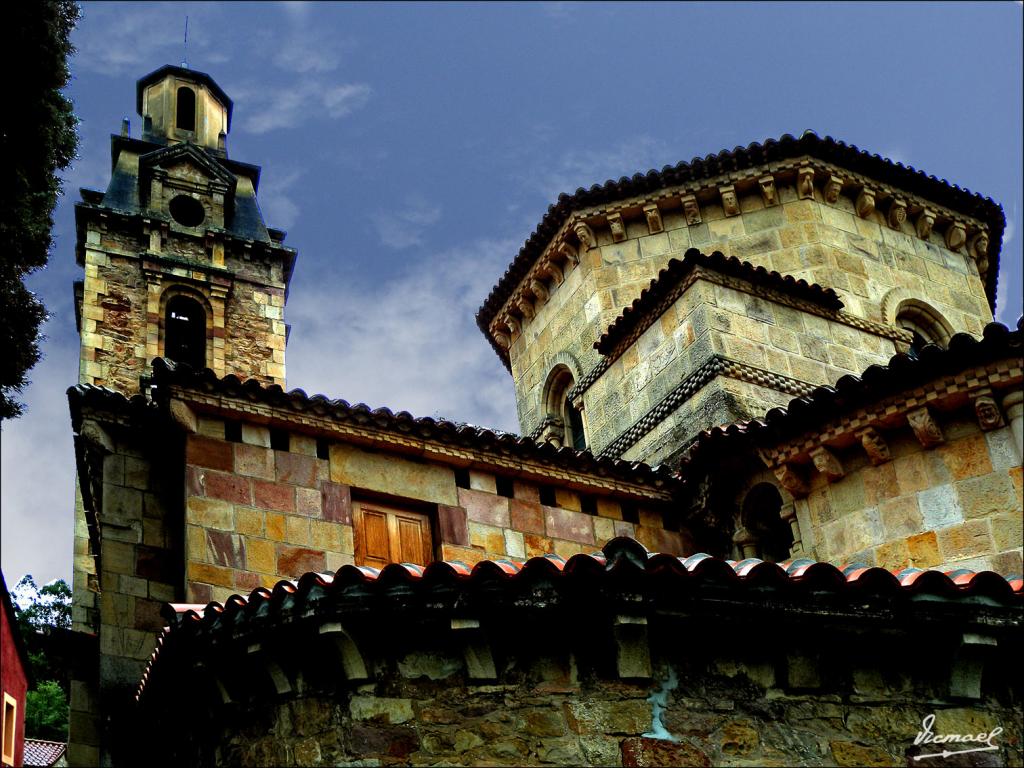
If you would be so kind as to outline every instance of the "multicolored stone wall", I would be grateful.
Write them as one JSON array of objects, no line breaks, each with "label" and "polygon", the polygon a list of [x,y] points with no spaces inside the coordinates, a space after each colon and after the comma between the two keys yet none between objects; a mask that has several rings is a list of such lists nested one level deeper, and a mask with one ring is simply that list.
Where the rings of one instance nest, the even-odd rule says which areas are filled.
[{"label": "multicolored stone wall", "polygon": [[909,428],[887,434],[892,460],[874,467],[860,449],[839,453],[847,474],[831,483],[818,475],[807,498],[796,502],[804,538],[804,547],[818,558],[835,563],[860,562],[890,569],[903,568],[963,567],[976,571],[991,570],[1005,575],[1022,571],[1021,549],[1024,532],[1024,498],[1022,494],[1022,467],[1009,424],[983,432],[974,416],[961,413],[940,417],[945,442],[925,450]]},{"label": "multicolored stone wall", "polygon": [[499,495],[497,474],[478,469],[467,470],[341,443],[320,442],[313,438],[293,432],[288,435],[288,450],[273,450],[269,428],[242,423],[238,443],[227,440],[224,420],[199,416],[197,433],[188,437],[186,520],[188,598],[190,602],[224,601],[233,593],[271,586],[282,578],[295,578],[309,571],[333,571],[355,560],[352,500],[373,499],[401,509],[403,504],[430,511],[435,558],[475,563],[481,560],[508,558],[519,560],[550,553],[566,557],[595,550],[616,536],[634,537],[653,551],[688,555],[692,548],[687,532],[667,529],[663,501],[628,500],[584,493],[557,485],[546,486],[555,503],[542,503],[540,485],[508,477],[511,495]]}]

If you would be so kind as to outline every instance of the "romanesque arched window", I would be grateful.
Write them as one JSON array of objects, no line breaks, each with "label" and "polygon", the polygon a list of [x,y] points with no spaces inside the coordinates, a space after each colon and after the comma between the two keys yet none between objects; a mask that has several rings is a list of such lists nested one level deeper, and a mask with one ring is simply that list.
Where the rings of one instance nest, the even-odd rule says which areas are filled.
[{"label": "romanesque arched window", "polygon": [[578,450],[586,450],[587,444],[582,415],[569,398],[569,394],[575,385],[575,380],[572,373],[566,365],[557,365],[549,375],[544,397],[545,418],[549,425],[542,438],[561,446],[568,446]]},{"label": "romanesque arched window", "polygon": [[176,127],[181,130],[194,131],[196,124],[196,96],[194,91],[190,87],[182,86],[177,89],[176,122]]},{"label": "romanesque arched window", "polygon": [[777,488],[769,482],[756,484],[747,494],[743,500],[741,510],[741,521],[752,541],[758,558],[771,562],[781,562],[790,557],[790,552],[794,541],[792,527],[781,515],[783,500]]},{"label": "romanesque arched window", "polygon": [[171,298],[166,304],[164,356],[177,362],[187,363],[197,369],[206,368],[206,314],[199,302],[189,296],[179,295]]},{"label": "romanesque arched window", "polygon": [[898,305],[895,321],[897,327],[910,331],[913,337],[911,345],[911,352],[916,353],[924,346],[930,343],[943,347],[947,346],[951,335],[951,326],[939,312],[924,302],[914,299],[906,299]]}]

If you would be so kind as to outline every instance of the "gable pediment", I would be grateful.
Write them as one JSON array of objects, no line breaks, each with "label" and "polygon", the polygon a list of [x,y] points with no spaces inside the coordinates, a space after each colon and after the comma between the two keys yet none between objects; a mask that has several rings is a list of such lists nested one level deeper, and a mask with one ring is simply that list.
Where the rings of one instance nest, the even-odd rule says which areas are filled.
[{"label": "gable pediment", "polygon": [[144,155],[140,158],[140,175],[148,175],[159,169],[173,177],[186,179],[198,184],[217,182],[234,189],[236,179],[234,175],[206,153],[191,143],[183,143],[162,148]]}]

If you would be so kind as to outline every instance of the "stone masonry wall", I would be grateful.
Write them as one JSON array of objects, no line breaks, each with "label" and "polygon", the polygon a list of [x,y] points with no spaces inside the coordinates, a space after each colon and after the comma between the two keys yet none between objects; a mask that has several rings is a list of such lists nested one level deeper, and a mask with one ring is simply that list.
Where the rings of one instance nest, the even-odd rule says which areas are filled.
[{"label": "stone masonry wall", "polygon": [[272,449],[267,427],[241,424],[241,442],[227,441],[224,420],[199,417],[198,433],[187,438],[187,523],[188,601],[197,602],[217,601],[311,571],[333,571],[354,561],[352,502],[367,494],[396,506],[426,503],[433,508],[434,558],[475,563],[484,559],[524,559],[551,553],[567,558],[584,551],[591,552],[616,536],[634,537],[652,551],[691,554],[688,534],[667,529],[660,503],[639,500],[624,507],[619,499],[595,496],[591,512],[582,511],[587,500],[573,489],[551,486],[555,504],[542,504],[538,485],[514,479],[512,497],[498,494],[496,475],[482,470],[467,470],[461,488],[454,468],[338,443],[329,444],[329,459],[319,458],[316,439],[291,432],[288,451]]},{"label": "stone masonry wall", "polygon": [[910,220],[891,229],[880,210],[861,218],[854,211],[854,200],[841,195],[835,203],[825,203],[820,187],[814,189],[814,199],[797,199],[796,187],[777,184],[779,204],[766,208],[759,194],[739,195],[740,214],[728,217],[717,202],[701,202],[701,222],[688,227],[680,208],[661,211],[664,230],[652,235],[643,219],[624,221],[626,239],[616,243],[607,227],[595,226],[596,247],[580,254],[580,265],[569,271],[562,285],[548,284],[550,295],[546,302],[536,302],[533,319],[523,319],[523,332],[514,336],[509,351],[522,433],[529,434],[543,419],[542,388],[558,356],[567,354],[579,363],[579,375],[586,375],[601,359],[591,345],[671,258],[680,258],[689,246],[708,252],[715,250],[794,277],[836,289],[850,313],[874,321],[891,322],[884,311],[893,312],[900,299],[917,297],[936,308],[954,329],[979,334],[991,315],[978,269],[966,246],[951,252],[939,232],[931,232],[926,240],[918,237]]},{"label": "stone masonry wall", "polygon": [[[896,349],[893,340],[774,300],[769,296],[752,296],[753,286],[738,281],[734,286],[716,284],[709,279],[699,278],[584,392],[589,441],[594,451],[601,451],[647,414],[660,401],[687,381],[716,355],[745,366],[730,375],[731,407],[709,413],[697,403],[674,409],[662,422],[678,441],[658,452],[641,445],[625,454],[629,458],[654,463],[665,460],[665,453],[684,444],[701,430],[733,420],[756,417],[806,391],[794,388],[800,385],[834,384],[843,375],[859,373],[873,364],[885,364]],[[788,381],[765,377],[765,371],[785,377]],[[697,382],[698,389],[708,382]]]},{"label": "stone masonry wall", "polygon": [[945,443],[926,450],[907,428],[887,434],[892,460],[873,467],[861,449],[837,452],[847,474],[829,484],[822,475],[815,476],[810,494],[796,502],[805,551],[810,546],[816,559],[837,563],[861,562],[890,569],[912,566],[924,569],[942,566],[1009,574],[1022,572],[1021,548],[1024,531],[1024,503],[1021,460],[1014,448],[1010,425],[983,432],[972,414],[957,413],[941,419]]}]

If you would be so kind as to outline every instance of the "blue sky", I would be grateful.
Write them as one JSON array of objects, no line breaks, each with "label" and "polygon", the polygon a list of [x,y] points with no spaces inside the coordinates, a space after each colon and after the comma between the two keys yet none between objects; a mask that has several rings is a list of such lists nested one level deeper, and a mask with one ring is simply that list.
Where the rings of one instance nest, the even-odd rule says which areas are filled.
[{"label": "blue sky", "polygon": [[286,229],[299,254],[286,317],[293,327],[288,350],[288,385],[337,397],[516,430],[512,382],[473,323],[474,312],[558,193],[808,128],[912,166],[1001,202],[1010,221],[1003,247],[998,319],[1013,323],[1021,312],[1022,90],[1021,3],[814,4],[339,4],[319,3],[199,4],[83,4],[69,91],[81,119],[79,159],[66,176],[66,193],[57,210],[51,265],[30,280],[51,311],[43,360],[31,374],[26,416],[2,428],[2,566],[10,584],[29,571],[41,582],[71,575],[74,461],[65,390],[78,379],[71,283],[81,275],[74,261],[73,205],[79,187],[105,188],[109,173],[109,138],[127,115],[137,137],[141,121],[134,113],[134,80],[163,64],[182,62],[185,15],[189,17],[188,65],[212,75],[235,102],[229,155],[264,167],[259,198],[268,224]]}]

